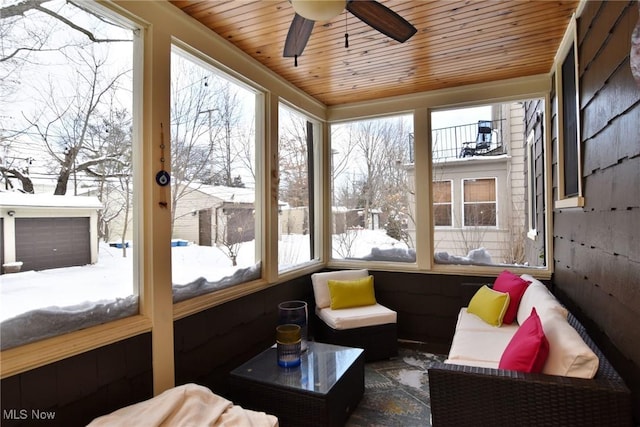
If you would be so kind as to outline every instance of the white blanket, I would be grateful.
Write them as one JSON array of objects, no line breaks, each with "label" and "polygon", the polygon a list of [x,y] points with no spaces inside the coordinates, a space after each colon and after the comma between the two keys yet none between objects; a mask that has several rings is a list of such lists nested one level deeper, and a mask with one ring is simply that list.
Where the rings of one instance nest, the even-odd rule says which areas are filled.
[{"label": "white blanket", "polygon": [[194,384],[187,384],[170,389],[151,399],[119,409],[107,415],[97,418],[90,423],[87,427],[158,427],[162,426],[181,427],[202,427],[207,426],[232,427],[278,427],[278,420],[275,416],[245,409],[215,394],[205,387]]}]

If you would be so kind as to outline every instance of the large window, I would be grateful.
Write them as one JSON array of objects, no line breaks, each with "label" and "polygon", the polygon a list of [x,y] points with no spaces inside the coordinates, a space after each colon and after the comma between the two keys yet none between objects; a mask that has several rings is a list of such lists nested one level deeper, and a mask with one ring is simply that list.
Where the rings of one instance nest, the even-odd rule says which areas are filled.
[{"label": "large window", "polygon": [[412,116],[407,115],[333,125],[331,130],[332,194],[332,258],[337,259],[351,259],[408,262],[415,262],[415,224],[412,207],[414,203],[414,176],[412,172],[413,128]]},{"label": "large window", "polygon": [[24,2],[4,7],[0,17],[2,40],[0,47],[0,181],[3,191],[0,195],[1,254],[0,323],[2,349],[73,331],[138,313],[136,252],[137,204],[134,176],[137,172],[137,119],[134,115],[132,95],[140,70],[134,69],[133,53],[135,44],[141,43],[140,31],[93,4],[56,1]]},{"label": "large window", "polygon": [[[527,171],[530,165],[527,161],[526,128],[524,119],[526,102],[511,102],[465,108],[433,111],[431,115],[432,165],[432,205],[434,258],[436,263],[447,264],[502,265],[534,266],[530,260],[535,260],[537,266],[544,266],[544,260],[537,255],[543,249],[527,245],[529,228],[527,210]],[[542,205],[535,209],[545,209]]]},{"label": "large window", "polygon": [[212,66],[175,46],[172,53],[171,86],[171,137],[172,251],[173,298],[175,302],[259,278],[261,274],[256,242],[257,219],[256,215],[255,112],[256,95]]},{"label": "large window", "polygon": [[318,258],[316,251],[315,232],[316,215],[314,190],[315,184],[314,174],[316,161],[315,157],[317,152],[318,128],[311,120],[300,113],[281,104],[279,110],[279,134],[278,145],[279,167],[278,211],[279,217],[278,240],[278,263],[279,271],[286,271],[302,264]]},{"label": "large window", "polygon": [[558,174],[558,190],[556,206],[561,207],[583,206],[582,181],[582,167],[580,134],[579,93],[577,38],[575,19],[572,20],[560,48],[556,62],[555,80],[557,107],[557,125],[558,156],[557,160]]}]

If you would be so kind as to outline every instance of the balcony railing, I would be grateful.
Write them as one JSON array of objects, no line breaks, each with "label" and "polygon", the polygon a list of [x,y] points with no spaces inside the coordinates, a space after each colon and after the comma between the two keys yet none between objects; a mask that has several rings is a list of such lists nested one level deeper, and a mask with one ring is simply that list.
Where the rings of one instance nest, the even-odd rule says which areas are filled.
[{"label": "balcony railing", "polygon": [[[504,119],[490,121],[490,120],[450,127],[432,129],[433,161],[441,161],[467,157],[500,155],[506,153],[506,147],[503,140],[505,121]],[[485,133],[481,133],[481,128]]]}]

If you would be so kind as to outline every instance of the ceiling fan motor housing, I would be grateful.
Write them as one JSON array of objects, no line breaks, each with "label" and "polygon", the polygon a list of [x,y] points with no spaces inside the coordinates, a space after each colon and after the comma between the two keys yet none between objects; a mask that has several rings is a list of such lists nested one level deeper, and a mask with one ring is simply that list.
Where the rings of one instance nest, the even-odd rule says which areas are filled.
[{"label": "ceiling fan motor housing", "polygon": [[313,21],[320,22],[328,21],[343,12],[346,6],[346,0],[291,0],[291,3],[296,13],[305,18]]}]

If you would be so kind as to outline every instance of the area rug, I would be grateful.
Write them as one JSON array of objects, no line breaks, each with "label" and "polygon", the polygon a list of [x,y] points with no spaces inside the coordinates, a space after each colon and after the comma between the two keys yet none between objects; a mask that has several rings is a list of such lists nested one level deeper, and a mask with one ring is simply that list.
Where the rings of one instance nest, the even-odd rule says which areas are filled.
[{"label": "area rug", "polygon": [[365,391],[361,401],[346,423],[346,427],[397,427],[430,426],[429,388],[427,370],[434,362],[443,362],[446,356],[427,353],[417,350],[406,348],[399,348],[398,357],[389,360],[367,363],[365,367]]}]

